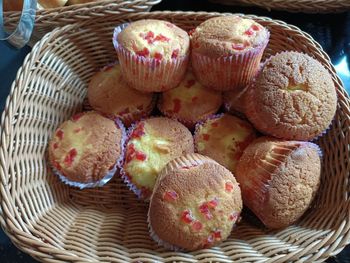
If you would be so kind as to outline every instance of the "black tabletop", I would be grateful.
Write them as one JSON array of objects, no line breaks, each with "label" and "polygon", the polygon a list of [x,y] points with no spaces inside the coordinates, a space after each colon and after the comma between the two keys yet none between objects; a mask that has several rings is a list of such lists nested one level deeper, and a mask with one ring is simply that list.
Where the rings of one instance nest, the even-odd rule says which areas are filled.
[{"label": "black tabletop", "polygon": [[[227,6],[211,3],[206,1],[190,0],[164,0],[151,10],[164,10],[201,11],[211,11],[237,13],[254,14],[278,19],[297,26],[311,35],[315,40],[319,42],[330,57],[349,94],[350,91],[350,11],[337,14],[310,14],[292,13],[277,11],[268,11],[260,8]],[[0,42],[0,111],[3,110],[6,98],[9,92],[11,84],[15,77],[17,70],[22,63],[26,54],[30,52],[30,48],[26,47],[21,50],[12,50]],[[37,262],[29,256],[21,252],[14,246],[11,243],[4,233],[0,229],[0,262],[6,262],[10,263],[21,262]],[[329,258],[326,262],[330,263],[341,262],[350,262],[350,245],[335,257]]]}]

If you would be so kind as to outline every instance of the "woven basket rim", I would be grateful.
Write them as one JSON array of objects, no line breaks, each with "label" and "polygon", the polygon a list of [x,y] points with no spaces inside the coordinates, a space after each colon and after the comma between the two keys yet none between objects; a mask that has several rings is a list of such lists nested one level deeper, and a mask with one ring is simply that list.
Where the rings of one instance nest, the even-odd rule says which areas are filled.
[{"label": "woven basket rim", "polygon": [[[8,216],[14,212],[8,210],[8,204],[12,205],[11,197],[8,186],[4,180],[6,173],[4,169],[3,156],[0,156],[0,222],[3,228],[10,238],[19,249],[38,259],[44,259],[49,257],[40,251],[33,252],[31,246],[36,246],[45,247],[52,254],[62,254],[62,250],[58,249],[52,245],[44,243],[32,235],[24,231],[20,225],[14,225]],[[150,12],[152,13],[144,12],[125,15],[130,21],[140,16],[161,16],[165,18],[170,15],[180,15],[190,17],[194,15],[198,16],[236,15],[276,22],[276,23],[287,26],[292,29],[300,32],[301,34],[309,39],[331,66],[327,68],[332,74],[339,87],[338,92],[339,101],[343,104],[347,111],[343,112],[347,121],[350,121],[350,99],[339,76],[336,74],[335,69],[331,63],[329,57],[318,43],[308,34],[302,31],[297,27],[278,20],[267,17],[237,13],[200,12],[164,11]],[[31,60],[45,45],[49,41],[62,34],[88,25],[88,21],[81,22],[56,28],[52,32],[48,33],[35,45],[30,53],[26,57],[22,65],[17,72],[15,81],[12,84],[10,92],[6,100],[5,108],[1,118],[0,143],[0,153],[7,152],[3,142],[6,141],[7,128],[7,124],[11,122],[10,116],[12,115],[13,100],[16,98],[16,92],[21,89],[17,84],[26,77]],[[343,235],[342,239],[333,246],[329,255],[337,255],[346,245],[350,243],[350,203],[348,203],[348,210],[347,219],[342,228],[335,231],[338,236],[341,234]],[[65,250],[65,256],[71,254]],[[108,19],[108,15],[100,19]],[[77,257],[73,253],[71,256]]]},{"label": "woven basket rim", "polygon": [[317,0],[313,1],[307,0],[296,0],[292,1],[286,0],[210,0],[210,1],[218,3],[230,5],[234,5],[255,6],[267,9],[269,12],[273,9],[287,11],[292,12],[315,13],[332,13],[343,12],[350,9],[350,2],[347,0]]}]

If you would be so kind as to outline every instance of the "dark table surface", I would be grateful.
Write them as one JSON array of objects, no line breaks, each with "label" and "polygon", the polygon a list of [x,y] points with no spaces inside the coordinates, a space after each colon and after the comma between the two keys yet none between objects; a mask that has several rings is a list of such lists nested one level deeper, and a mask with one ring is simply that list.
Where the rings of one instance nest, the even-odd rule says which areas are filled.
[{"label": "dark table surface", "polygon": [[[281,20],[297,26],[307,32],[319,42],[330,57],[349,94],[350,91],[350,11],[337,14],[316,15],[298,13],[298,14],[276,11],[269,12],[260,8],[224,6],[204,1],[192,0],[164,0],[158,5],[151,10],[174,10],[211,11],[237,13],[255,14]],[[32,48],[26,47],[20,50],[15,50],[0,42],[0,111],[3,111],[6,99],[10,89],[11,84],[15,78],[17,70],[21,65],[26,55]],[[0,229],[0,262],[7,262],[11,263],[18,262],[37,262],[29,256],[19,251],[10,241]],[[350,245],[335,257],[330,258],[326,261],[330,263],[339,262],[350,262]]]}]

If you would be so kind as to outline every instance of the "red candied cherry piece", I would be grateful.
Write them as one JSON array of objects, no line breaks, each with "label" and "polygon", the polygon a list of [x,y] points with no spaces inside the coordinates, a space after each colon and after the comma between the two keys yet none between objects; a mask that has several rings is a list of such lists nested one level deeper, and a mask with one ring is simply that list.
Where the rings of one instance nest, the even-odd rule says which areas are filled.
[{"label": "red candied cherry piece", "polygon": [[187,88],[189,88],[193,86],[196,82],[196,80],[192,79],[190,80],[188,80],[184,86]]},{"label": "red candied cherry piece", "polygon": [[154,41],[167,42],[169,42],[170,38],[167,37],[161,34],[157,35],[154,39]]},{"label": "red candied cherry piece", "polygon": [[194,219],[189,210],[185,210],[185,212],[184,210],[181,216],[181,220],[186,223],[188,223],[188,224],[193,222]]},{"label": "red candied cherry piece", "polygon": [[78,113],[74,115],[73,114],[72,119],[73,121],[77,121],[85,114],[83,113]]},{"label": "red candied cherry piece", "polygon": [[214,122],[210,125],[213,127],[218,127],[219,123],[218,125],[218,122]]},{"label": "red candied cherry piece", "polygon": [[176,50],[173,50],[171,57],[172,59],[176,59],[178,57],[179,53],[179,49],[174,49]]},{"label": "red candied cherry piece", "polygon": [[232,212],[234,213],[230,214],[229,219],[231,221],[237,221],[237,220],[239,217],[240,213],[238,212]]},{"label": "red candied cherry piece", "polygon": [[144,129],[144,123],[142,122],[140,123],[139,123],[130,136],[133,139],[139,138],[143,135],[145,134]]},{"label": "red candied cherry piece", "polygon": [[195,32],[195,28],[192,29],[188,31],[188,35],[190,36]]},{"label": "red candied cherry piece", "polygon": [[136,153],[136,159],[141,161],[145,161],[147,157],[146,154],[142,153],[144,152],[138,151]]},{"label": "red candied cherry piece", "polygon": [[232,192],[232,191],[234,187],[233,183],[230,181],[229,181],[225,183],[225,191],[228,192]]},{"label": "red candied cherry piece", "polygon": [[260,29],[260,27],[258,25],[254,24],[250,27],[255,31],[259,31]]},{"label": "red candied cherry piece", "polygon": [[202,204],[199,206],[199,208],[200,212],[204,214],[209,212],[209,208],[206,202]]},{"label": "red candied cherry piece", "polygon": [[166,191],[163,196],[163,200],[171,202],[177,200],[179,196],[178,195],[175,191]]},{"label": "red candied cherry piece", "polygon": [[155,59],[160,60],[164,57],[163,56],[161,53],[155,52],[154,57]]},{"label": "red candied cherry piece", "polygon": [[254,34],[254,30],[251,28],[253,27],[249,28],[250,29],[246,30],[244,34],[248,35],[249,36],[255,35]]},{"label": "red candied cherry piece", "polygon": [[217,230],[213,232],[213,235],[215,239],[221,239],[221,231],[219,230]]},{"label": "red candied cherry piece", "polygon": [[132,160],[134,156],[136,151],[135,152],[134,144],[132,143],[128,146],[126,158],[126,163],[128,163]]},{"label": "red candied cherry piece", "polygon": [[53,161],[53,165],[57,170],[61,170],[62,167],[61,166],[57,161]]},{"label": "red candied cherry piece", "polygon": [[196,220],[197,221],[194,221],[192,225],[192,229],[196,231],[199,231],[203,229],[203,225],[200,221]]},{"label": "red candied cherry piece", "polygon": [[58,147],[58,143],[56,141],[53,145],[53,149],[57,149]]},{"label": "red candied cherry piece", "polygon": [[241,43],[233,43],[232,46],[233,49],[238,50],[244,50],[245,49],[245,45]]},{"label": "red candied cherry piece", "polygon": [[148,44],[152,44],[154,42],[153,37],[154,39],[154,33],[152,31],[148,31],[146,34],[142,34],[141,32],[140,36],[143,37],[146,41],[147,39]]},{"label": "red candied cherry piece", "polygon": [[80,127],[76,128],[72,131],[75,133],[78,133],[83,129]]},{"label": "red candied cherry piece", "polygon": [[66,156],[64,160],[65,164],[68,166],[72,165],[72,162],[73,164],[75,158],[77,155],[77,150],[74,148],[70,150]]},{"label": "red candied cherry piece", "polygon": [[134,52],[139,56],[145,57],[149,56],[149,52],[148,48],[145,47],[143,50],[138,51]]},{"label": "red candied cherry piece", "polygon": [[64,135],[64,133],[60,128],[58,131],[57,129],[56,136],[60,139],[58,140],[62,140]]},{"label": "red candied cherry piece", "polygon": [[214,198],[214,199],[210,201],[207,203],[208,207],[214,209],[218,206],[219,200],[216,198]]},{"label": "red candied cherry piece", "polygon": [[180,111],[181,107],[181,103],[180,99],[176,99],[178,98],[174,99],[173,98],[174,108],[173,106],[173,111],[174,113],[178,113]]},{"label": "red candied cherry piece", "polygon": [[210,135],[208,134],[204,134],[202,135],[203,139],[203,140],[208,141],[210,137]]}]

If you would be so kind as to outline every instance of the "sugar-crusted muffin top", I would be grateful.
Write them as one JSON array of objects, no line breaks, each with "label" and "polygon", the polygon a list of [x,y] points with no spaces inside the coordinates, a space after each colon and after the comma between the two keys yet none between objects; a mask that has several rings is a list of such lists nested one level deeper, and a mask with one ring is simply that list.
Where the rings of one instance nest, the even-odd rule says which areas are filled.
[{"label": "sugar-crusted muffin top", "polygon": [[257,129],[264,133],[280,138],[302,140],[310,140],[324,131],[330,124],[335,114],[337,102],[336,89],[330,73],[325,69],[321,63],[307,55],[294,51],[292,52],[283,52],[271,57],[266,63],[253,85],[248,90],[246,94],[246,112],[247,116]]},{"label": "sugar-crusted muffin top", "polygon": [[149,214],[149,220],[153,230],[160,239],[176,246],[191,250],[212,246],[227,238],[240,215],[242,204],[241,194],[239,186],[231,172],[211,159],[197,154],[190,154],[172,160],[160,174],[151,199]]},{"label": "sugar-crusted muffin top", "polygon": [[220,92],[205,88],[196,80],[192,72],[188,71],[179,86],[175,88],[162,93],[160,101],[158,105],[159,109],[164,113],[184,121],[194,122],[202,120],[208,116],[217,112],[222,103],[222,96]]},{"label": "sugar-crusted muffin top", "polygon": [[217,17],[209,19],[200,24],[193,32],[191,35],[191,40],[192,52],[196,52],[202,54],[210,56],[226,56],[239,53],[266,45],[269,37],[269,33],[263,26],[251,19],[246,19],[236,16],[225,16],[221,17]]},{"label": "sugar-crusted muffin top", "polygon": [[193,139],[189,130],[179,122],[163,117],[155,117],[137,123],[130,135],[126,148],[126,154],[123,169],[127,177],[134,186],[141,191],[140,195],[147,199],[151,193],[159,172],[163,169],[166,164],[171,160],[186,153],[190,153],[194,151]]},{"label": "sugar-crusted muffin top", "polygon": [[197,127],[195,134],[195,146],[198,153],[209,156],[228,169],[232,172],[235,172],[236,165],[244,150],[248,146],[250,142],[256,138],[256,133],[253,127],[248,122],[228,114],[224,114],[217,117],[209,119]]},{"label": "sugar-crusted muffin top", "polygon": [[125,28],[118,36],[118,42],[129,51],[137,55],[148,58],[153,58],[159,60],[169,60],[187,55],[189,51],[189,36],[185,31],[171,23],[166,21],[158,20],[148,19],[146,20],[140,20],[132,23]]},{"label": "sugar-crusted muffin top", "polygon": [[88,88],[87,94],[89,103],[93,109],[103,113],[117,117],[122,117],[131,113],[135,113],[144,111],[151,105],[154,98],[154,93],[143,93],[129,87],[123,78],[119,64],[115,64],[106,67],[92,76]]},{"label": "sugar-crusted muffin top", "polygon": [[320,182],[321,168],[321,152],[319,148],[316,144],[309,142],[279,140],[271,137],[260,137],[252,142],[246,149],[237,166],[236,173],[236,177],[241,186],[243,199],[245,203],[262,221],[268,228],[279,228],[288,226],[297,220],[306,211],[314,197],[318,188]]},{"label": "sugar-crusted muffin top", "polygon": [[82,183],[95,182],[103,178],[109,170],[113,168],[122,153],[121,143],[123,134],[123,127],[118,127],[115,122],[95,112],[90,112],[75,114],[71,119],[64,122],[55,132],[49,144],[49,160],[52,166],[56,169],[69,180]]}]

